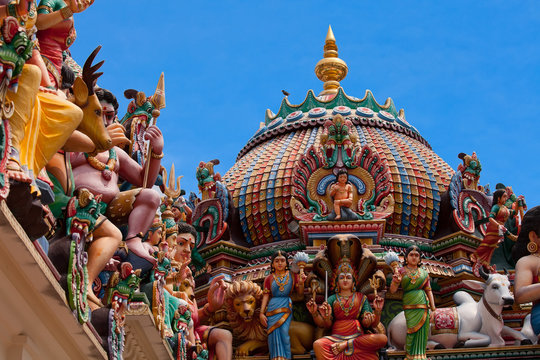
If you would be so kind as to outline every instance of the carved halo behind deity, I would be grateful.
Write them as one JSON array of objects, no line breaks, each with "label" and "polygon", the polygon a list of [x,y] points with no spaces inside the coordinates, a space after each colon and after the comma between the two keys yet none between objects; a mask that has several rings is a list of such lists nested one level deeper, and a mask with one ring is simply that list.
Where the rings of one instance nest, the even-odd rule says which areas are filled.
[{"label": "carved halo behind deity", "polygon": [[[333,200],[330,194],[330,187],[338,181],[332,169],[319,168],[310,177],[307,184],[307,189],[310,197],[316,201],[322,200],[327,206],[330,211],[332,208]],[[373,196],[375,189],[375,182],[371,175],[364,169],[359,167],[354,169],[347,169],[348,173],[348,180],[353,188],[353,205],[351,206],[351,210],[358,212],[362,210],[357,208],[360,200],[368,201]]]}]

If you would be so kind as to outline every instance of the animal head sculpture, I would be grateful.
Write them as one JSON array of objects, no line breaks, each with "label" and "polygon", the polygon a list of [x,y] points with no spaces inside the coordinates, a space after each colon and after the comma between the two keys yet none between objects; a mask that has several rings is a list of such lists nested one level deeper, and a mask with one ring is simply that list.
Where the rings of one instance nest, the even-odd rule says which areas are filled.
[{"label": "animal head sculpture", "polygon": [[196,178],[198,182],[198,188],[202,195],[202,200],[206,200],[214,197],[216,190],[216,181],[220,181],[221,177],[219,173],[214,173],[214,166],[220,164],[220,162],[217,158],[206,163],[202,161],[199,164],[196,170]]},{"label": "animal head sculpture", "polygon": [[179,305],[174,314],[172,321],[172,329],[174,333],[182,332],[187,333],[189,327],[193,324],[192,319],[191,311],[190,310],[189,305],[184,299],[179,299]]},{"label": "animal head sculpture", "polygon": [[471,156],[464,153],[459,153],[458,158],[462,159],[463,163],[458,166],[458,171],[462,173],[463,185],[466,189],[473,190],[478,190],[478,182],[480,177],[480,173],[482,169],[481,164],[474,151]]},{"label": "animal head sculpture", "polygon": [[514,298],[510,290],[510,282],[507,275],[496,273],[487,273],[483,267],[479,269],[479,273],[484,282],[473,280],[463,280],[463,283],[468,287],[477,292],[483,292],[483,297],[488,304],[501,306],[512,305],[514,302]]},{"label": "animal head sculpture", "polygon": [[[49,255],[61,273],[66,272],[66,294],[70,308],[76,312],[78,318],[81,323],[88,321],[89,315],[89,309],[87,299],[88,274],[87,269],[88,256],[85,250],[85,245],[87,241],[91,241],[93,228],[100,214],[101,200],[101,195],[95,197],[86,189],[82,188],[77,191],[76,195],[69,200],[65,210],[65,222],[67,239],[69,239],[69,261],[61,256],[62,252],[58,251],[59,247],[64,242],[58,241],[52,243]],[[63,267],[67,265],[67,269]]]},{"label": "animal head sculpture", "polygon": [[114,310],[114,315],[119,329],[123,326],[126,312],[135,291],[138,288],[141,281],[140,275],[141,271],[140,268],[134,271],[132,266],[128,261],[121,264],[119,271],[114,272],[109,280],[105,294],[105,302],[107,305],[111,305],[111,309]]},{"label": "animal head sculpture", "polygon": [[162,250],[157,253],[157,267],[153,269],[150,274],[150,281],[157,281],[165,283],[165,279],[169,274],[171,270],[171,261]]},{"label": "animal head sculpture", "polygon": [[107,150],[112,147],[112,141],[105,128],[102,118],[102,107],[97,97],[94,92],[94,87],[96,86],[97,80],[103,73],[95,73],[103,65],[104,61],[91,65],[102,46],[98,46],[91,54],[86,61],[83,67],[82,78],[77,77],[73,85],[74,103],[80,107],[83,112],[83,118],[78,128],[78,130],[89,136],[96,146],[96,150],[99,152]]},{"label": "animal head sculpture", "polygon": [[84,188],[80,188],[77,192],[75,197],[71,198],[66,207],[66,224],[67,234],[78,233],[82,236],[84,234],[89,242],[92,238],[92,232],[96,222],[100,214],[100,210],[102,205],[101,200],[102,196],[100,195],[95,197],[91,192]]},{"label": "animal head sculpture", "polygon": [[260,324],[259,319],[260,304],[263,293],[260,286],[250,281],[236,281],[227,287],[225,295],[225,301],[228,319],[234,334],[235,338],[241,341],[252,340],[259,340],[264,341],[267,337],[266,332],[266,328]]}]

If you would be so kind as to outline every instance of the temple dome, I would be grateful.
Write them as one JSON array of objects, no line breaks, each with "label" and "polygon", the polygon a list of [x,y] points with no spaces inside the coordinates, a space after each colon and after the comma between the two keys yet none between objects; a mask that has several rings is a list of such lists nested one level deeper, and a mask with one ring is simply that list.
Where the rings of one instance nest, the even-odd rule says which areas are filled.
[{"label": "temple dome", "polygon": [[337,57],[337,47],[330,27],[325,46],[325,58],[317,63],[316,74],[325,83],[323,92],[317,96],[310,89],[300,105],[291,105],[285,96],[277,113],[266,110],[265,121],[241,150],[232,168],[222,177],[232,195],[234,205],[238,211],[242,231],[247,242],[257,245],[299,237],[290,230],[289,223],[294,220],[291,209],[293,168],[300,157],[313,145],[318,146],[324,123],[338,114],[353,123],[352,133],[357,135],[360,146],[368,145],[386,159],[391,176],[392,194],[395,202],[393,214],[386,221],[386,232],[427,238],[433,237],[436,229],[440,207],[441,195],[446,189],[453,174],[451,167],[434,152],[429,144],[406,119],[403,110],[398,111],[390,97],[381,105],[375,99],[371,91],[367,90],[363,98],[349,97],[338,84],[347,74],[347,64]]}]

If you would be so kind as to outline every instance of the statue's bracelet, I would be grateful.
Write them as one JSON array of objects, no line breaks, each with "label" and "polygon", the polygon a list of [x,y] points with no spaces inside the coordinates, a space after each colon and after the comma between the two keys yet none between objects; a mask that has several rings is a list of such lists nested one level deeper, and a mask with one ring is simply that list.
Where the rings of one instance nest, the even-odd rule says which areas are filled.
[{"label": "statue's bracelet", "polygon": [[153,152],[151,152],[151,157],[155,159],[159,159],[158,160],[163,158],[164,157],[164,153],[162,151],[161,154],[156,154]]},{"label": "statue's bracelet", "polygon": [[66,6],[60,9],[60,10],[62,17],[64,20],[69,18],[73,16],[73,13],[69,6]]}]

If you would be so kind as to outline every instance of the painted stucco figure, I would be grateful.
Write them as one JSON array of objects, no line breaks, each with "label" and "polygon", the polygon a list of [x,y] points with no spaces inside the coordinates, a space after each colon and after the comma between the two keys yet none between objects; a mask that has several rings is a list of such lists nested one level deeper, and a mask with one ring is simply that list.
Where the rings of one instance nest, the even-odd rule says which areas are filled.
[{"label": "painted stucco figure", "polygon": [[192,225],[185,223],[178,223],[178,234],[175,253],[175,259],[180,266],[179,271],[179,284],[168,283],[166,287],[168,293],[166,296],[173,304],[178,297],[188,302],[194,324],[194,328],[196,335],[207,346],[209,353],[209,359],[226,360],[232,359],[232,336],[229,331],[215,327],[203,325],[203,323],[209,319],[212,314],[223,306],[227,286],[223,279],[223,276],[218,276],[211,281],[207,296],[207,302],[203,307],[199,308],[194,294],[195,288],[195,284],[191,270],[188,266],[191,260],[191,252],[195,244],[196,232]]},{"label": "painted stucco figure", "polygon": [[263,325],[267,326],[268,336],[268,345],[270,353],[270,359],[291,359],[291,350],[289,333],[289,329],[292,318],[292,302],[290,295],[292,291],[296,291],[299,295],[303,295],[306,275],[302,273],[297,276],[289,270],[288,260],[285,252],[278,251],[271,257],[271,270],[272,274],[266,277],[263,290],[264,294],[261,306],[260,320]]},{"label": "painted stucco figure", "polygon": [[390,293],[395,293],[400,285],[403,290],[403,306],[405,313],[407,328],[406,346],[405,347],[407,360],[427,360],[426,354],[431,315],[436,309],[433,294],[431,289],[430,280],[427,270],[421,267],[421,256],[420,249],[415,245],[410,245],[405,252],[405,261],[404,266],[395,270],[390,288]]},{"label": "painted stucco figure", "polygon": [[486,231],[486,235],[476,250],[471,256],[471,260],[473,263],[473,271],[475,275],[479,276],[479,268],[484,267],[490,271],[495,271],[495,267],[491,265],[491,258],[496,248],[506,235],[515,241],[517,239],[516,235],[510,233],[504,225],[508,218],[515,215],[516,211],[511,209],[508,209],[505,204],[508,199],[508,196],[505,190],[500,189],[494,192],[491,211],[489,215],[489,222]]},{"label": "painted stucco figure", "polygon": [[356,145],[358,139],[357,135],[352,132],[353,125],[350,120],[345,120],[341,115],[337,115],[331,120],[327,120],[324,125],[324,131],[320,138],[321,146],[325,160],[325,168],[342,167],[344,166],[349,167],[354,167],[353,161],[357,150]]},{"label": "painted stucco figure", "polygon": [[521,231],[512,252],[512,256],[516,262],[516,275],[514,284],[516,301],[521,304],[529,302],[533,303],[531,314],[531,325],[536,336],[540,336],[540,279],[539,281],[540,268],[540,205],[528,210],[523,219],[521,227]]},{"label": "painted stucco figure", "polygon": [[348,174],[346,169],[340,169],[337,174],[337,181],[330,188],[330,195],[333,199],[334,215],[336,216],[329,215],[328,220],[341,220],[343,215],[343,220],[355,220],[359,217],[353,212],[350,209],[353,203],[353,190],[352,186],[348,181]]},{"label": "painted stucco figure", "polygon": [[[159,194],[151,189],[158,175],[163,148],[163,137],[160,130],[154,126],[150,126],[147,131],[145,137],[149,141],[152,151],[147,168],[143,167],[135,161],[124,151],[118,147],[114,147],[107,152],[102,152],[97,154],[75,153],[71,155],[71,162],[73,169],[75,188],[86,187],[95,193],[103,193],[103,201],[107,204],[106,217],[117,226],[128,224],[128,232],[126,238],[126,244],[133,258],[129,258],[135,268],[143,268],[147,270],[157,262],[152,255],[153,251],[142,244],[142,236],[149,228],[160,202]],[[142,186],[145,178],[148,180],[145,188],[138,188],[122,192],[118,188],[119,176],[136,186]],[[164,90],[158,86],[152,100],[157,104],[164,103]]]},{"label": "painted stucco figure", "polygon": [[479,190],[478,183],[480,175],[482,168],[481,164],[475,152],[473,152],[471,156],[461,152],[458,156],[464,162],[458,166],[458,171],[462,173],[463,185],[465,189],[474,190]]},{"label": "painted stucco figure", "polygon": [[385,334],[375,333],[368,334],[366,331],[371,328],[375,328],[379,323],[384,300],[376,295],[372,308],[364,294],[356,291],[355,276],[355,271],[349,259],[345,257],[338,265],[335,274],[335,284],[336,292],[327,299],[322,305],[318,306],[313,298],[308,302],[307,306],[316,324],[320,327],[331,329],[331,335],[315,341],[314,346],[315,354],[318,360],[327,359],[370,359],[375,360],[379,358],[378,350],[386,345],[387,339]]}]

